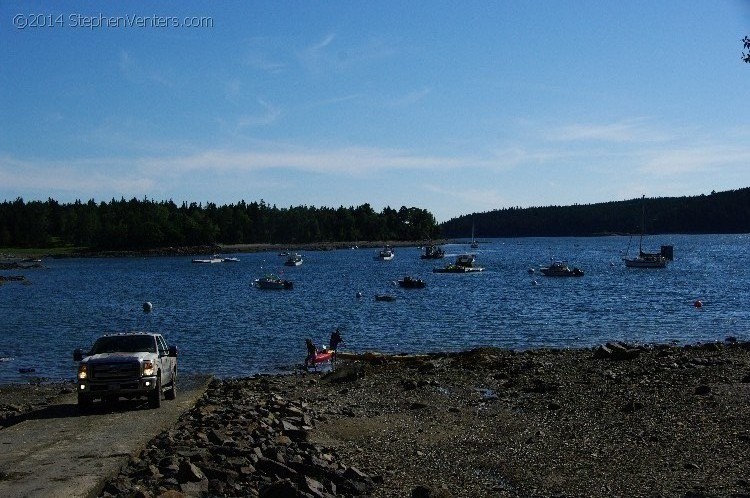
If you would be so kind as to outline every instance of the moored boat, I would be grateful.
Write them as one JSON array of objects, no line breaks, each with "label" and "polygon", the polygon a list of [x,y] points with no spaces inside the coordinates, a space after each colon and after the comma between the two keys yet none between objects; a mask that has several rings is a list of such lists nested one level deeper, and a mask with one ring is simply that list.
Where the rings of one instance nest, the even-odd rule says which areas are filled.
[{"label": "moored boat", "polygon": [[252,283],[257,287],[263,289],[293,289],[293,282],[288,280],[282,279],[276,275],[270,274],[256,280]]},{"label": "moored boat", "polygon": [[290,255],[284,264],[286,266],[298,266],[302,265],[303,261],[302,255],[298,254],[295,253]]},{"label": "moored boat", "polygon": [[444,258],[445,254],[444,250],[440,247],[436,245],[432,244],[425,247],[420,257],[422,259],[440,259]]},{"label": "moored boat", "polygon": [[484,267],[475,266],[475,262],[476,256],[472,254],[462,254],[457,256],[455,262],[442,268],[433,268],[433,273],[471,273],[484,271]]},{"label": "moored boat", "polygon": [[414,278],[406,275],[403,279],[397,281],[398,285],[403,288],[425,288],[426,284],[423,280]]},{"label": "moored boat", "polygon": [[208,264],[219,263],[223,262],[223,258],[219,257],[220,256],[215,254],[208,258],[197,258],[192,260],[192,263],[203,264]]},{"label": "moored boat", "polygon": [[383,249],[378,252],[375,257],[376,260],[386,261],[390,261],[394,258],[395,254],[394,250],[389,245],[385,245]]},{"label": "moored boat", "polygon": [[645,233],[645,194],[642,198],[642,212],[641,231],[639,247],[639,251],[637,255],[633,257],[624,256],[622,259],[626,267],[631,268],[662,268],[666,267],[668,259],[665,250],[667,251],[671,260],[672,246],[662,246],[662,251],[658,253],[654,253],[644,252],[642,243]]},{"label": "moored boat", "polygon": [[584,272],[577,267],[571,268],[563,261],[553,261],[549,266],[540,268],[540,272],[545,276],[558,277],[579,277],[584,275]]},{"label": "moored boat", "polygon": [[665,268],[667,263],[667,258],[660,253],[647,253],[640,250],[638,255],[634,257],[623,257],[623,260],[626,267],[633,268]]}]

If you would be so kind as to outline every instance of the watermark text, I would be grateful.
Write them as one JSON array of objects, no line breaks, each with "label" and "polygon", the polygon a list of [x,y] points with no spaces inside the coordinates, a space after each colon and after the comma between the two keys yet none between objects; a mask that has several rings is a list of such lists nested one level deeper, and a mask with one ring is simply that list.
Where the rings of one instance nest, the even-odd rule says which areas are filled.
[{"label": "watermark text", "polygon": [[26,29],[79,28],[94,30],[99,29],[121,29],[130,28],[134,29],[165,28],[214,28],[214,21],[212,17],[200,16],[188,16],[184,17],[152,15],[148,16],[132,14],[120,15],[106,15],[102,13],[90,15],[77,13],[65,14],[57,14],[47,13],[43,14],[19,13],[12,18],[12,25],[17,29]]}]

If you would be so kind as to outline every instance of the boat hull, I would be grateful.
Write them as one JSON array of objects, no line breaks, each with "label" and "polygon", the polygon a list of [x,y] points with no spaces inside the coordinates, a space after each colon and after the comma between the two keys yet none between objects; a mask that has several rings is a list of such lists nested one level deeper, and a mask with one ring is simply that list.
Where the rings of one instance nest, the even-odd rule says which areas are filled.
[{"label": "boat hull", "polygon": [[564,270],[557,270],[545,268],[541,268],[540,271],[544,276],[553,277],[581,277],[585,274],[583,271],[577,268],[570,269]]},{"label": "boat hull", "polygon": [[432,273],[456,273],[460,274],[467,273],[473,273],[485,271],[483,267],[467,267],[452,265],[444,268],[434,268]]},{"label": "boat hull", "polygon": [[261,289],[274,290],[288,290],[293,288],[293,282],[285,280],[275,281],[264,280],[260,279],[255,281],[256,286]]},{"label": "boat hull", "polygon": [[405,279],[397,281],[399,287],[404,288],[409,288],[413,289],[420,288],[426,288],[426,283],[420,279],[411,279],[405,278]]},{"label": "boat hull", "polygon": [[335,352],[332,350],[326,350],[317,351],[316,354],[311,357],[308,357],[307,362],[308,364],[315,365],[322,363],[329,362],[335,358]]},{"label": "boat hull", "polygon": [[631,268],[665,268],[667,264],[666,258],[660,258],[653,259],[649,258],[634,258],[630,259],[626,258],[623,259],[626,267]]}]

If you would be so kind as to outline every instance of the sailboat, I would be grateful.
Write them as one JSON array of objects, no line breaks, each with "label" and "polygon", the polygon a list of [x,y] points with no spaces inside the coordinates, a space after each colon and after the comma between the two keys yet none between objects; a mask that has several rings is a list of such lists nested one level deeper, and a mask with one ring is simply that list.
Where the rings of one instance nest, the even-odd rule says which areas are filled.
[{"label": "sailboat", "polygon": [[628,257],[627,255],[622,258],[626,267],[633,268],[662,268],[666,267],[667,259],[662,253],[647,253],[643,251],[642,244],[645,231],[645,194],[642,198],[642,216],[640,242],[638,255],[634,257]]},{"label": "sailboat", "polygon": [[475,231],[474,221],[472,217],[472,231],[471,244],[471,248],[475,249],[479,248],[479,244],[475,239],[474,231]]}]

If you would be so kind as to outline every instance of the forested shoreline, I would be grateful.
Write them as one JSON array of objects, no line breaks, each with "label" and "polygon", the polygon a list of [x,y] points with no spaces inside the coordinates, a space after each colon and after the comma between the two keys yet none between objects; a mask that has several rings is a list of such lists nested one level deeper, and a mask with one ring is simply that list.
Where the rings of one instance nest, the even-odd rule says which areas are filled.
[{"label": "forested shoreline", "polygon": [[0,247],[41,248],[70,246],[98,251],[125,250],[142,250],[166,247],[183,247],[243,244],[305,244],[323,242],[368,240],[422,240],[439,236],[439,228],[432,214],[423,209],[401,207],[398,211],[387,207],[377,214],[368,203],[357,207],[321,208],[303,206],[280,208],[267,204],[263,201],[225,205],[188,203],[178,206],[172,201],[125,199],[97,203],[93,200],[63,204],[54,200],[25,202],[20,198],[0,204]]},{"label": "forested shoreline", "polygon": [[61,203],[52,199],[26,202],[21,198],[0,203],[0,247],[33,248],[74,247],[94,251],[139,251],[158,248],[248,244],[308,244],[350,241],[421,241],[442,238],[470,237],[473,225],[477,238],[541,236],[591,236],[618,233],[639,233],[641,229],[641,213],[645,209],[645,232],[650,233],[750,233],[750,188],[735,190],[690,197],[648,198],[583,205],[510,208],[466,215],[438,224],[433,214],[424,209],[404,206],[397,210],[387,207],[377,213],[369,204],[337,208],[301,206],[282,208],[261,201],[218,206],[213,203],[181,203],[139,199]]},{"label": "forested shoreline", "polygon": [[440,224],[441,234],[445,238],[470,237],[473,223],[477,238],[552,236],[593,236],[611,234],[627,234],[640,233],[642,229],[642,213],[645,209],[645,232],[652,234],[750,233],[750,187],[741,189],[688,197],[640,198],[628,200],[585,205],[509,208],[461,216]]}]

